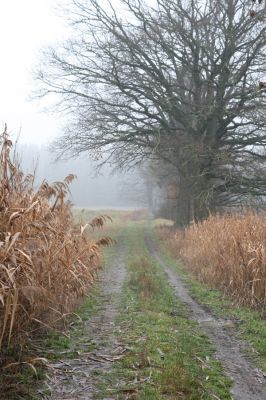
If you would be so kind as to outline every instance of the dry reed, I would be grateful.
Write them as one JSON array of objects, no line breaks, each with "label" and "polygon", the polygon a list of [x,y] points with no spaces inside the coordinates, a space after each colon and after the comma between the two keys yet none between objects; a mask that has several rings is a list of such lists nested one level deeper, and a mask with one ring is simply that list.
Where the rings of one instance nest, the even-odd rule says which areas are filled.
[{"label": "dry reed", "polygon": [[163,228],[159,229],[161,236],[167,241],[172,253],[183,261],[186,265],[199,280],[215,288],[218,288],[235,300],[239,304],[245,304],[257,307],[263,307],[266,303],[266,216],[249,211],[243,215],[217,216],[211,216],[202,223],[194,224],[183,231],[178,231],[174,232],[168,228]]},{"label": "dry reed", "polygon": [[[34,177],[30,175],[25,176],[15,164],[11,161],[10,152],[12,144],[6,131],[1,135],[0,164],[0,348],[5,349],[21,342],[24,337],[41,327],[50,326],[63,315],[71,311],[79,298],[83,296],[93,282],[95,274],[99,267],[100,245],[109,245],[110,239],[106,238],[96,242],[90,241],[85,232],[87,226],[81,227],[74,225],[70,203],[65,200],[69,185],[74,178],[73,174],[67,176],[63,182],[57,182],[51,185],[44,181],[37,191],[33,187]],[[92,228],[103,225],[103,218],[96,218],[89,224]]]}]

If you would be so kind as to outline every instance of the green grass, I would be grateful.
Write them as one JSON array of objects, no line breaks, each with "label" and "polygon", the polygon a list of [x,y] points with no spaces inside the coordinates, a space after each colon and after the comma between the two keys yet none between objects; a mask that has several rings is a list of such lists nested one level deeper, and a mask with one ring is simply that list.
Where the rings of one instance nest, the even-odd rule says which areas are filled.
[{"label": "green grass", "polygon": [[129,350],[121,361],[115,365],[112,373],[105,376],[105,384],[101,384],[101,390],[98,397],[103,398],[114,395],[119,399],[125,399],[127,394],[131,394],[132,398],[141,400],[178,399],[214,399],[213,394],[224,400],[231,399],[228,389],[230,382],[223,374],[220,363],[213,358],[213,349],[208,339],[199,329],[198,325],[189,319],[185,309],[175,296],[159,266],[146,253],[144,247],[143,233],[146,225],[140,222],[132,224],[124,233],[125,240],[128,248],[127,258],[128,270],[128,278],[123,290],[121,302],[121,315],[117,322],[117,326],[122,333],[120,339]]},{"label": "green grass", "polygon": [[34,392],[35,385],[38,385],[41,380],[45,378],[45,371],[42,361],[34,361],[35,355],[33,355],[29,347],[25,344],[25,348],[20,348],[20,346],[13,347],[4,351],[2,351],[0,363],[1,370],[0,375],[0,400],[18,400],[22,399],[27,400],[33,400],[37,399]]},{"label": "green grass", "polygon": [[195,298],[198,302],[208,308],[213,315],[234,320],[239,338],[244,339],[250,342],[255,351],[250,350],[249,355],[254,361],[259,368],[266,372],[266,315],[264,310],[255,310],[248,307],[242,307],[235,305],[233,301],[229,298],[227,298],[218,290],[212,289],[207,285],[198,281],[187,269],[180,261],[176,260],[170,255],[170,251],[161,242],[161,255],[165,262],[183,276],[185,282],[190,292],[191,296]]},{"label": "green grass", "polygon": [[76,313],[71,315],[66,322],[66,327],[65,332],[53,332],[46,337],[43,338],[42,351],[45,357],[50,360],[54,360],[62,358],[69,359],[77,357],[83,349],[86,351],[92,351],[94,348],[94,343],[87,336],[86,327],[86,323],[97,311],[98,300],[100,292],[100,288],[96,285],[95,287],[91,288],[90,292],[81,305],[76,311]]},{"label": "green grass", "polygon": [[[115,223],[108,227],[108,234],[124,245],[126,249],[125,258],[128,270],[128,275],[120,299],[120,315],[116,322],[116,329],[119,341],[126,350],[124,358],[114,363],[112,372],[97,371],[100,383],[97,396],[101,399],[107,398],[145,400],[177,399],[198,400],[210,400],[216,398],[223,400],[231,399],[229,390],[231,382],[224,376],[221,365],[214,357],[214,351],[207,337],[201,332],[197,323],[190,320],[185,308],[175,296],[160,266],[146,252],[144,242],[144,235],[147,230],[151,231],[150,222],[140,221],[128,222],[128,216],[120,215]],[[77,311],[78,316],[73,314],[68,320],[64,334],[54,333],[41,339],[40,354],[52,360],[76,358],[83,350],[87,352],[94,349],[94,343],[87,333],[85,325],[99,308],[101,289],[96,285]],[[40,369],[35,377],[31,368],[26,368],[21,374],[17,371],[21,389],[25,389],[22,394],[17,393],[17,397],[4,397],[11,400],[36,400],[31,380],[38,384],[39,380],[43,379],[44,370]],[[205,298],[205,302],[216,303],[218,313],[218,304],[220,300],[216,293],[205,288],[206,294],[196,281],[189,280],[186,274],[193,295]],[[116,248],[114,246],[105,250],[106,269],[116,256]],[[164,254],[173,268],[179,268],[174,260]],[[238,322],[242,330],[242,321]]]}]

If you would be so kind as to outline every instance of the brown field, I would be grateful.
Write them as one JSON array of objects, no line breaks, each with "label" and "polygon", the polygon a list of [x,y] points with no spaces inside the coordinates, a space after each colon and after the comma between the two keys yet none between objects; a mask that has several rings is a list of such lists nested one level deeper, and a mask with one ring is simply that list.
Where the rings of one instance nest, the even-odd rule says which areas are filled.
[{"label": "brown field", "polygon": [[221,289],[226,295],[230,295],[239,304],[245,304],[262,307],[266,304],[266,216],[263,214],[257,214],[252,212],[248,212],[242,216],[237,215],[225,216],[211,216],[205,221],[201,223],[192,225],[183,231],[174,231],[168,228],[158,228],[159,234],[168,244],[173,255],[182,260],[189,270],[201,281],[208,284],[212,287]]}]

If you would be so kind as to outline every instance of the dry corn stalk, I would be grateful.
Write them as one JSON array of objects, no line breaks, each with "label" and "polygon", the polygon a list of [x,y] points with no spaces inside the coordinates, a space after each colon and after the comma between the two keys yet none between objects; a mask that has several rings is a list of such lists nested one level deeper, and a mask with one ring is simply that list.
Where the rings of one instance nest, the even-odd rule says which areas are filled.
[{"label": "dry corn stalk", "polygon": [[[36,192],[33,188],[34,176],[30,175],[25,176],[11,160],[10,155],[12,144],[6,129],[0,137],[1,144],[0,159],[0,349],[4,343],[8,346],[19,341],[29,331],[36,329],[36,325],[45,326],[49,325],[53,318],[58,319],[58,315],[71,311],[77,300],[86,293],[87,289],[93,282],[95,272],[99,268],[100,246],[110,244],[112,239],[104,238],[96,242],[90,240],[82,228],[74,225],[70,204],[65,199],[69,189],[69,185],[76,176],[68,175],[63,182],[56,182],[51,185],[44,181]],[[94,228],[101,225],[105,222],[106,217],[100,217],[89,224]]]}]

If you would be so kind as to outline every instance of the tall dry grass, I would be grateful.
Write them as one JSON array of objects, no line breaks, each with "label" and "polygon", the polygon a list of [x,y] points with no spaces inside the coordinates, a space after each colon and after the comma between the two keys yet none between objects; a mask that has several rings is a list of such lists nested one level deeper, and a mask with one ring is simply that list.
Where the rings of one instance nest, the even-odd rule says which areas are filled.
[{"label": "tall dry grass", "polygon": [[[70,175],[62,182],[57,182],[51,185],[44,181],[37,191],[33,187],[34,177],[30,175],[25,176],[12,161],[10,155],[12,144],[5,131],[0,137],[1,144],[0,155],[0,348],[4,349],[21,342],[22,338],[43,326],[50,326],[65,314],[72,310],[78,299],[82,297],[93,282],[95,273],[99,267],[100,253],[99,246],[109,244],[110,240],[106,238],[96,242],[91,241],[85,233],[86,226],[78,227],[73,222],[70,204],[65,200],[69,185],[75,176]],[[96,218],[88,225],[94,228],[103,224],[103,218]]]},{"label": "tall dry grass", "polygon": [[185,264],[200,281],[206,283],[212,287],[221,289],[224,293],[234,299],[239,304],[244,304],[261,307],[266,305],[266,216],[263,214],[257,214],[253,212],[248,212],[244,215],[218,216],[211,216],[204,222],[192,225],[183,231],[178,231],[174,232],[166,228],[160,230],[160,234],[167,242],[173,254],[182,260]]}]

